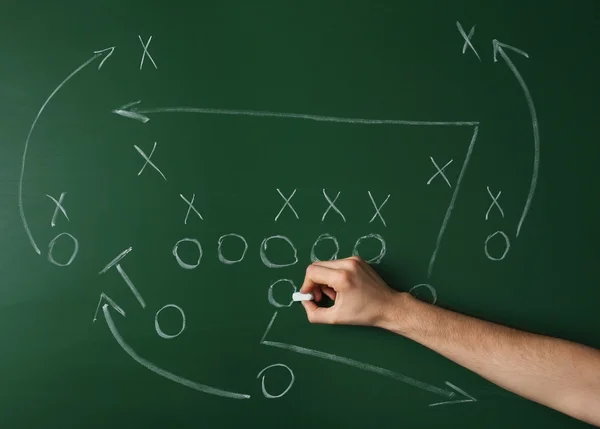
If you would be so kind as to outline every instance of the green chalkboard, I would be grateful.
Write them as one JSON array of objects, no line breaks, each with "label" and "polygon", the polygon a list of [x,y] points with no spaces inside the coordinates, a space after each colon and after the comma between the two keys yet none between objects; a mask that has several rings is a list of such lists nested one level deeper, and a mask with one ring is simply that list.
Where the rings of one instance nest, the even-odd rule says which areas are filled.
[{"label": "green chalkboard", "polygon": [[233,1],[107,2],[4,2],[0,30],[0,218],[3,234],[0,244],[0,418],[4,428],[122,428],[263,427],[429,428],[582,427],[582,423],[508,393],[412,341],[372,328],[309,325],[300,305],[289,302],[311,260],[361,254],[394,287],[446,308],[527,330],[561,337],[599,347],[598,185],[597,48],[600,41],[595,1],[540,4],[536,1],[383,2],[365,1]]}]

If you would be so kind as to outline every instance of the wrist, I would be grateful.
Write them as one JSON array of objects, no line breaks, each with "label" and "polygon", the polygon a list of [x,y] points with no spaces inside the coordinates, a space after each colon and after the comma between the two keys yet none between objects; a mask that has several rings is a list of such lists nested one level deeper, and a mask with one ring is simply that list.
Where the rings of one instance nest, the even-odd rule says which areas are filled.
[{"label": "wrist", "polygon": [[403,335],[410,329],[410,325],[412,305],[415,298],[407,292],[397,292],[395,291],[384,307],[381,319],[377,325],[377,327]]}]

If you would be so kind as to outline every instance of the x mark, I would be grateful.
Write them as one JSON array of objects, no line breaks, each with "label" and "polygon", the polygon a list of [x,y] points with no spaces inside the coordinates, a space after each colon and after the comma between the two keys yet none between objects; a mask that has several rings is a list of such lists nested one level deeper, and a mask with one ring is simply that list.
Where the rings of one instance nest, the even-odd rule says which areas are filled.
[{"label": "x mark", "polygon": [[501,207],[498,202],[498,200],[501,195],[501,191],[499,191],[497,195],[494,198],[494,196],[490,190],[489,186],[486,186],[488,194],[489,194],[492,199],[492,202],[487,211],[485,217],[486,220],[488,220],[489,214],[493,207],[496,206],[500,212],[501,215],[504,219],[504,213]]},{"label": "x mark", "polygon": [[180,196],[184,201],[184,202],[188,204],[188,209],[185,217],[184,224],[187,224],[187,220],[192,209],[202,221],[203,217],[193,205],[195,197],[195,192],[192,197],[191,201],[188,201],[181,193]]},{"label": "x mark", "polygon": [[475,30],[475,26],[472,26],[468,35],[467,35],[459,22],[457,21],[456,23],[458,30],[462,36],[465,41],[463,45],[462,52],[462,54],[465,54],[467,47],[470,47],[473,51],[479,60],[480,61],[482,60],[481,59],[471,42],[471,38],[473,37]]},{"label": "x mark", "polygon": [[375,202],[373,197],[370,191],[368,191],[368,194],[375,209],[375,213],[369,222],[370,223],[372,223],[378,215],[381,220],[384,226],[387,226],[385,221],[380,212],[380,211],[387,202],[390,197],[389,193],[388,195],[381,205],[378,207]]},{"label": "x mark", "polygon": [[430,157],[430,159],[437,171],[427,182],[428,186],[433,180],[436,176],[441,175],[441,176],[445,181],[450,188],[452,187],[448,179],[444,173],[444,170],[453,162],[453,158],[448,162],[441,168],[439,167],[433,158],[434,157]]},{"label": "x mark", "polygon": [[323,222],[328,213],[332,208],[336,212],[341,216],[344,222],[346,222],[346,218],[345,217],[339,209],[335,206],[335,202],[336,202],[341,193],[339,190],[333,201],[331,201],[324,188],[323,190],[323,194],[326,200],[328,201],[329,205],[325,211],[322,217]]},{"label": "x mark", "polygon": [[56,223],[56,218],[59,210],[60,210],[68,221],[70,221],[70,220],[65,209],[62,205],[63,200],[66,194],[66,192],[62,192],[60,196],[58,201],[53,197],[47,194],[45,195],[53,201],[56,205],[51,221],[51,227],[54,227]]},{"label": "x mark", "polygon": [[144,62],[145,57],[148,56],[148,57],[156,69],[158,69],[157,65],[148,51],[148,47],[152,39],[151,35],[146,43],[144,43],[143,40],[139,34],[138,36],[139,40],[142,45],[144,51],[141,59],[140,66],[140,70],[142,70]]},{"label": "x mark", "polygon": [[296,188],[289,197],[290,198],[286,198],[278,188],[277,191],[279,194],[284,200],[284,204],[278,213],[275,218],[276,222],[280,216],[285,208],[287,207],[285,206],[289,207],[294,214],[296,218],[296,219],[300,219],[297,213],[293,207],[290,203],[290,201],[296,193]]},{"label": "x mark", "polygon": [[158,168],[150,159],[152,156],[154,152],[157,145],[156,141],[154,144],[152,151],[148,157],[137,145],[133,145],[136,150],[146,161],[145,163],[141,169],[138,173],[138,177],[142,173],[146,166],[146,165],[150,164],[163,178],[166,182],[167,180],[163,173]]}]

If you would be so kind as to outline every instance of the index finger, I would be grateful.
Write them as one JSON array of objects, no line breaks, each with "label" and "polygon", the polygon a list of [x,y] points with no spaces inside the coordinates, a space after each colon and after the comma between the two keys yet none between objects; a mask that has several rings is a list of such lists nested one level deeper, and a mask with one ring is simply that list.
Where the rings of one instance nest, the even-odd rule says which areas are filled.
[{"label": "index finger", "polygon": [[335,290],[339,289],[339,284],[337,280],[339,280],[339,272],[334,269],[328,268],[315,264],[311,264],[307,269],[305,278],[302,286],[299,292],[306,293],[310,293],[317,288],[320,290],[321,285],[330,287]]}]

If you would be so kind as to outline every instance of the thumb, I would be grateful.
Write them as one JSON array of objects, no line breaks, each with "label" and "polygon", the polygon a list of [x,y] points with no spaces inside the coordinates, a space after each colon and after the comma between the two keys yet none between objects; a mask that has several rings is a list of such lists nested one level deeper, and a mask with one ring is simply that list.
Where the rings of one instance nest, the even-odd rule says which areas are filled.
[{"label": "thumb", "polygon": [[302,304],[306,312],[308,319],[310,323],[324,324],[332,324],[332,314],[333,308],[320,307],[313,301],[302,301]]}]

